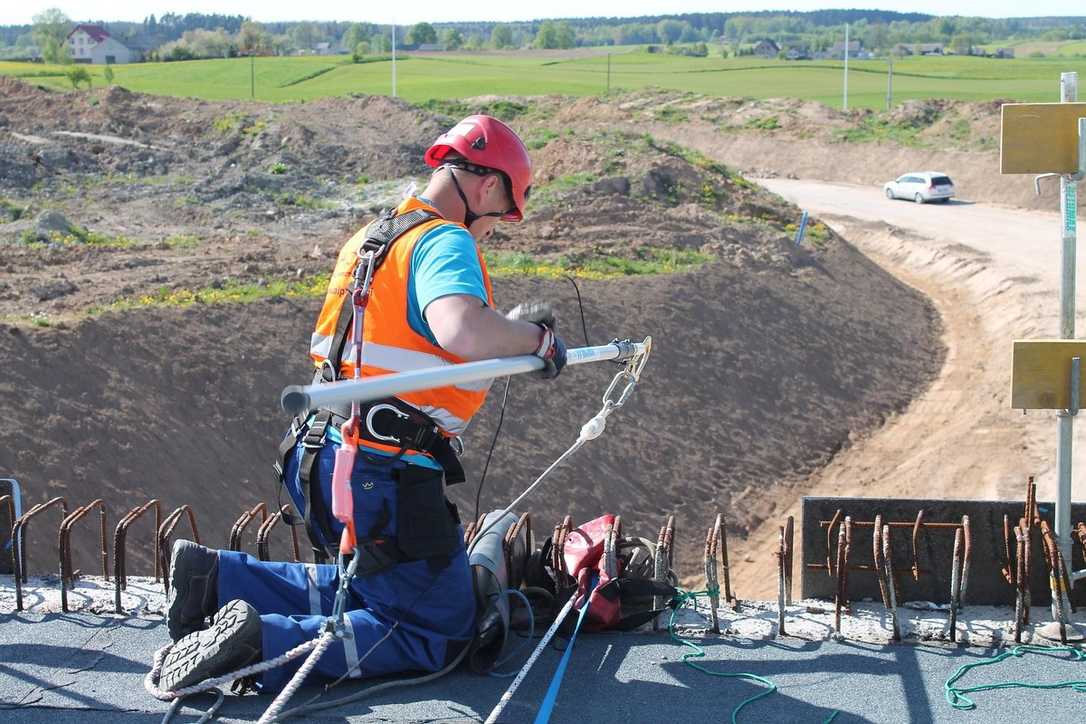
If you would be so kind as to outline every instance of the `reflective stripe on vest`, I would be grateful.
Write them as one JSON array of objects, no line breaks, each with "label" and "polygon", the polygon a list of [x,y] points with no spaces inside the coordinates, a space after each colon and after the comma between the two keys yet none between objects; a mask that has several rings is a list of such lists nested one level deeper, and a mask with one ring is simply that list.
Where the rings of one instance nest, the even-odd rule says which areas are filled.
[{"label": "reflective stripe on vest", "polygon": [[[465,360],[444,350],[413,330],[408,321],[408,285],[412,253],[419,238],[438,226],[455,223],[436,218],[415,227],[395,241],[373,279],[370,298],[365,314],[362,376],[411,371],[436,366],[461,363]],[[482,406],[491,381],[485,381],[402,394],[397,397],[431,417],[448,435],[462,434],[473,414]],[[365,228],[354,235],[341,249],[316,327],[311,337],[310,357],[318,369],[329,355],[344,297],[350,287],[358,258],[357,251],[365,237]],[[340,369],[341,376],[348,379],[354,376],[354,343],[349,332]],[[493,309],[493,292],[484,260],[477,250],[487,295],[488,305]],[[413,197],[401,204],[396,212],[402,214],[419,208],[434,209]]]}]

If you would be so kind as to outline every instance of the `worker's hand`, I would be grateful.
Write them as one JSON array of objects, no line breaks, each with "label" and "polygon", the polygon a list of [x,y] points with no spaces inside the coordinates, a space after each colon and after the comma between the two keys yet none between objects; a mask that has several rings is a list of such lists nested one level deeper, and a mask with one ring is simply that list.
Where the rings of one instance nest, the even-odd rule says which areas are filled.
[{"label": "worker's hand", "polygon": [[540,372],[540,376],[544,379],[555,379],[566,365],[567,357],[566,345],[550,326],[537,322],[542,331],[540,344],[534,354],[544,360],[544,367]]},{"label": "worker's hand", "polygon": [[545,326],[552,330],[556,329],[556,317],[550,304],[546,302],[534,301],[519,304],[506,314],[507,319],[531,322]]},{"label": "worker's hand", "polygon": [[509,319],[534,323],[542,329],[539,346],[533,354],[544,360],[545,366],[540,374],[545,379],[553,379],[559,375],[566,362],[566,347],[564,343],[556,333],[556,318],[550,303],[534,301],[519,304],[506,315]]}]

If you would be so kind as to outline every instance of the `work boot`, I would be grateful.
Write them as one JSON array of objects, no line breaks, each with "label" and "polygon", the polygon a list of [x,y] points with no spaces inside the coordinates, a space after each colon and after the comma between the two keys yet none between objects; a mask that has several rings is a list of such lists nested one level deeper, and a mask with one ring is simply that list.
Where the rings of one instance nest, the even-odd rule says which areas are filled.
[{"label": "work boot", "polygon": [[229,602],[215,613],[212,625],[207,629],[194,632],[182,638],[175,643],[165,657],[160,675],[159,686],[166,690],[173,691],[191,686],[205,680],[235,671],[260,660],[262,651],[262,630],[260,616],[254,607],[242,600],[236,599]]},{"label": "work boot", "polygon": [[167,624],[170,637],[175,642],[193,632],[206,628],[205,619],[215,611],[218,603],[217,574],[219,560],[217,552],[187,540],[177,540],[173,546],[169,575],[170,590],[168,604]]}]

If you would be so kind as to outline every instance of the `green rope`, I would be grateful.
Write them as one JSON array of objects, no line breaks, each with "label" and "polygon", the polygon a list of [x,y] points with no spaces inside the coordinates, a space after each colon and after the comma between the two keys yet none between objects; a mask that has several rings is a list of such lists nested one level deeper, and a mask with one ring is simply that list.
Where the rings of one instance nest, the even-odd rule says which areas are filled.
[{"label": "green rope", "polygon": [[[675,618],[678,611],[686,602],[695,601],[698,596],[719,597],[718,587],[699,591],[680,592],[674,600],[675,605],[670,614],[668,626],[669,635],[672,640],[692,650],[683,654],[681,662],[698,671],[714,677],[743,679],[762,685],[765,690],[739,703],[731,712],[731,724],[737,724],[737,719],[741,710],[748,705],[777,691],[778,687],[771,680],[755,674],[742,672],[730,673],[713,670],[691,660],[707,657],[704,648],[691,640],[680,637],[675,631]],[[822,724],[829,724],[834,720],[839,712],[835,710]]]},{"label": "green rope", "polygon": [[1066,652],[1072,654],[1070,661],[1086,662],[1086,650],[1072,646],[1052,646],[1020,645],[1001,653],[994,657],[961,666],[944,684],[944,691],[947,702],[957,710],[971,710],[976,708],[974,701],[966,695],[977,692],[1015,688],[1049,690],[1069,688],[1080,693],[1086,693],[1086,680],[1057,682],[1044,684],[1012,681],[966,687],[954,686],[957,682],[971,670],[978,667],[992,665],[1003,661],[1011,657],[1021,657],[1028,653],[1036,653],[1048,655]]}]

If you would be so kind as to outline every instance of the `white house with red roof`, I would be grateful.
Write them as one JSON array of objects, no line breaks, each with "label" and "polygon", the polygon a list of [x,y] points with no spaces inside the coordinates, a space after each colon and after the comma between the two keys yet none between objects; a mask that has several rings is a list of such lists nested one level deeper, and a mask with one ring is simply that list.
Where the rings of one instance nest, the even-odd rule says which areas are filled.
[{"label": "white house with red roof", "polygon": [[74,61],[95,64],[124,64],[129,63],[136,59],[133,51],[115,39],[100,25],[88,24],[78,24],[69,34],[67,38],[68,48],[70,56]]}]

